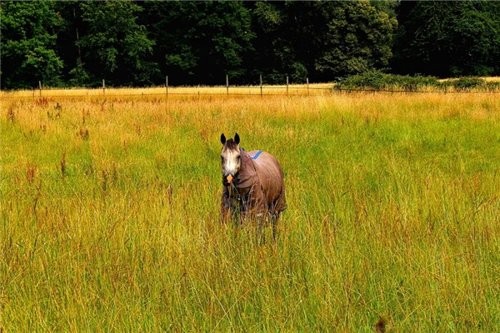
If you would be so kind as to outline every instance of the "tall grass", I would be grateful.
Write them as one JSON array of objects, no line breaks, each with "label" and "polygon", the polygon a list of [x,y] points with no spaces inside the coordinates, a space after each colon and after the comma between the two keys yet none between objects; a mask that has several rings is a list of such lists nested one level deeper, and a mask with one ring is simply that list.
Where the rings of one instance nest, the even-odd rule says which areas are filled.
[{"label": "tall grass", "polygon": [[[158,97],[73,98],[9,99],[3,103],[1,112],[0,243],[0,331],[372,331],[377,323],[392,331],[499,331],[499,179],[500,101],[490,94],[394,96],[374,94],[313,97],[182,97],[165,99]],[[218,138],[221,132],[232,135],[237,130],[246,149],[264,149],[278,156],[286,175],[288,209],[281,218],[279,240],[258,245],[251,222],[240,228],[219,224],[220,175]]]}]

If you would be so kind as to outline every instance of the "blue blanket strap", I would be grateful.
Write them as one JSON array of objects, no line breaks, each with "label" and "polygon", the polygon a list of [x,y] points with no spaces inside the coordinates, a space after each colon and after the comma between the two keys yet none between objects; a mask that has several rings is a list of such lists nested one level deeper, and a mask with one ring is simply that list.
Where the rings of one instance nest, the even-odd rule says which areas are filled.
[{"label": "blue blanket strap", "polygon": [[256,154],[253,156],[252,157],[253,160],[256,160],[260,155],[263,151],[262,150],[258,150]]}]

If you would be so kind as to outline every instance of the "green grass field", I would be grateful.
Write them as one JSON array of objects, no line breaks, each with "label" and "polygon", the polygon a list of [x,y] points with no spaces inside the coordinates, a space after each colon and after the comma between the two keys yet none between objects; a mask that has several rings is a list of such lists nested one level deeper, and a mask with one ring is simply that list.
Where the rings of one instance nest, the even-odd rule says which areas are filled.
[{"label": "green grass field", "polygon": [[[500,331],[500,251],[499,234],[500,100],[496,94],[428,94],[409,95],[367,94],[320,96],[240,96],[204,96],[169,98],[154,97],[10,98],[3,101],[0,117],[0,332],[60,331],[168,331],[371,332],[378,324],[393,332],[491,332]],[[245,148],[267,150],[279,158],[286,175],[288,209],[281,218],[279,240],[273,242],[267,229],[267,242],[259,246],[252,222],[240,228],[218,223],[221,189],[219,133],[232,136],[237,130]]]}]

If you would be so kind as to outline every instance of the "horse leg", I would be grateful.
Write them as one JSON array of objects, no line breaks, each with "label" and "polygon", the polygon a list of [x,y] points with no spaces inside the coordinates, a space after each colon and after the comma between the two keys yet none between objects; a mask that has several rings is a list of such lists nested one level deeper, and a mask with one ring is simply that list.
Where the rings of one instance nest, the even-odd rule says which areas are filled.
[{"label": "horse leg", "polygon": [[278,235],[277,234],[278,232],[277,227],[277,223],[279,216],[278,216],[274,214],[271,217],[272,230],[273,240],[274,241],[276,241]]},{"label": "horse leg", "polygon": [[274,202],[269,208],[269,213],[272,230],[273,239],[275,242],[278,236],[278,227],[277,225],[280,214],[280,212],[275,209],[276,206]]},{"label": "horse leg", "polygon": [[227,187],[224,187],[223,190],[221,198],[220,219],[223,224],[227,223],[231,217],[231,213],[230,209],[231,205],[231,201],[230,194]]}]

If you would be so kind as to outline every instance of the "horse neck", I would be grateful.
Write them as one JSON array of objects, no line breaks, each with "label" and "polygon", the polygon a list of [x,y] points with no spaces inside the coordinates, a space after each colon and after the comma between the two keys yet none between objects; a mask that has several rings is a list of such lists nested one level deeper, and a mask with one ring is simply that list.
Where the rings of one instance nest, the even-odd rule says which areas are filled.
[{"label": "horse neck", "polygon": [[252,167],[252,160],[250,156],[244,149],[240,148],[241,163],[240,168],[240,172],[243,171],[248,170],[246,169]]},{"label": "horse neck", "polygon": [[240,167],[237,187],[241,189],[246,189],[250,187],[255,181],[256,171],[251,157],[246,151],[242,150],[240,152],[241,159],[241,163]]}]

